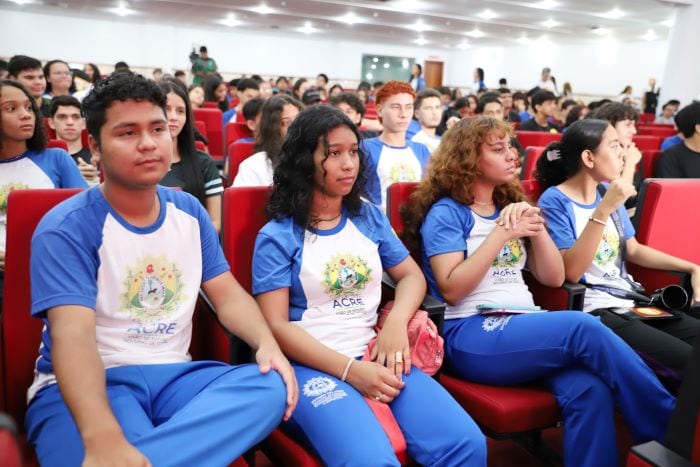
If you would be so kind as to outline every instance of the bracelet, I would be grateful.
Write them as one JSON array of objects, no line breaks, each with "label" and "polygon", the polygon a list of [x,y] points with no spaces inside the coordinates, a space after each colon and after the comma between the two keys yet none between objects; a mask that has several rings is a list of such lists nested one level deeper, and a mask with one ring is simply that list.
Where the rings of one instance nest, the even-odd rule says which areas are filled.
[{"label": "bracelet", "polygon": [[599,224],[605,226],[607,225],[607,223],[592,216],[590,216],[588,220]]},{"label": "bracelet", "polygon": [[349,373],[350,368],[354,362],[354,358],[350,357],[346,365],[341,377],[341,381],[345,382],[347,377]]}]

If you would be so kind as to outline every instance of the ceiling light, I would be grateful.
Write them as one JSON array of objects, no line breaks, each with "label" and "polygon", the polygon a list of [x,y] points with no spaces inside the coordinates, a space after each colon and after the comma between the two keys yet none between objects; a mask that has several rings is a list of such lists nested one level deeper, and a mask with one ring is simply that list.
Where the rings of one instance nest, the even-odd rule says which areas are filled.
[{"label": "ceiling light", "polygon": [[535,8],[546,9],[553,9],[559,6],[559,2],[551,0],[543,0],[531,5]]},{"label": "ceiling light", "polygon": [[560,23],[550,18],[540,23],[543,26],[550,29],[555,27],[560,26]]},{"label": "ceiling light", "polygon": [[465,34],[468,36],[475,38],[480,38],[485,36],[486,34],[477,28],[476,28],[471,31],[466,32]]},{"label": "ceiling light", "polygon": [[230,13],[223,19],[216,21],[220,24],[229,27],[234,27],[242,23],[242,22],[236,19],[234,14]]},{"label": "ceiling light", "polygon": [[127,4],[121,2],[118,6],[113,8],[109,9],[109,11],[116,15],[124,17],[127,16],[132,15],[137,13],[136,11],[129,8],[128,8]]},{"label": "ceiling light", "polygon": [[463,41],[457,45],[457,48],[461,50],[465,50],[471,48],[471,46],[468,42],[464,41]]},{"label": "ceiling light", "polygon": [[387,62],[386,61],[383,65],[383,68],[386,69],[390,68],[390,64]]},{"label": "ceiling light", "polygon": [[414,24],[406,26],[409,28],[418,32],[422,32],[426,31],[430,29],[430,27],[423,22],[423,21],[419,19]]},{"label": "ceiling light", "polygon": [[521,44],[529,44],[531,41],[531,39],[525,35],[522,35],[515,41]]},{"label": "ceiling light", "polygon": [[266,15],[272,13],[274,13],[276,10],[267,6],[267,5],[263,3],[258,6],[254,8],[251,8],[251,11],[258,13],[262,15]]},{"label": "ceiling light", "polygon": [[311,22],[307,21],[304,26],[298,29],[301,32],[305,34],[312,34],[319,31],[317,30],[319,29],[314,28]]},{"label": "ceiling light", "polygon": [[420,46],[425,45],[430,41],[427,40],[422,36],[413,41],[416,44]]},{"label": "ceiling light", "polygon": [[662,22],[661,24],[666,27],[669,28],[673,27],[675,23],[675,20],[672,18]]},{"label": "ceiling light", "polygon": [[477,14],[477,16],[483,19],[488,20],[496,18],[498,15],[491,10],[487,9]]},{"label": "ceiling light", "polygon": [[9,0],[12,2],[18,5],[23,5],[32,3],[32,0]]},{"label": "ceiling light", "polygon": [[601,14],[600,16],[611,19],[618,19],[626,15],[627,14],[618,8],[613,8],[613,9],[607,12]]},{"label": "ceiling light", "polygon": [[644,40],[648,41],[652,41],[658,39],[658,35],[655,33],[653,29],[649,29],[642,37]]},{"label": "ceiling light", "polygon": [[351,25],[361,22],[361,18],[356,15],[352,12],[348,12],[348,13],[342,16],[336,18],[337,21]]},{"label": "ceiling light", "polygon": [[409,63],[408,59],[404,58],[402,61],[402,68],[404,69],[408,69],[409,67]]}]

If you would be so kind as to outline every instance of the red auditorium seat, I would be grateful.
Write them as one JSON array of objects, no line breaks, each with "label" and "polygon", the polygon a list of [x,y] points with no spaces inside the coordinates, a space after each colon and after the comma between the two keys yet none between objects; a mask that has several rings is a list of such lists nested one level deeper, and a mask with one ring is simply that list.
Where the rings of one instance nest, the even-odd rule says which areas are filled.
[{"label": "red auditorium seat", "polygon": [[67,142],[59,139],[49,139],[47,143],[47,148],[59,148],[64,150],[67,152],[69,151]]},{"label": "red auditorium seat", "polygon": [[678,132],[673,126],[667,126],[655,125],[653,126],[639,126],[637,129],[639,135],[643,135],[656,136],[660,137],[664,139],[668,137],[676,135]]},{"label": "red auditorium seat", "polygon": [[[634,219],[637,242],[700,265],[700,245],[698,241],[698,232],[700,232],[700,217],[695,214],[700,203],[700,179],[646,179],[641,187]],[[671,283],[681,283],[687,277],[662,271],[649,269],[630,263],[627,267],[635,279],[643,284],[648,293]],[[687,213],[690,215],[679,215],[679,213]]]},{"label": "red auditorium seat", "polygon": [[[511,438],[517,442],[522,442],[525,434],[532,435],[537,439],[542,429],[558,425],[561,418],[560,410],[553,395],[545,389],[533,386],[502,387],[479,384],[460,379],[442,372],[439,380],[480,426],[486,435],[498,439]],[[401,182],[390,185],[387,190],[387,215],[393,228],[400,238],[405,229],[400,214],[401,207],[409,202],[409,198],[418,183],[413,182]],[[537,300],[540,305],[550,309],[581,309],[583,297],[580,285],[572,285],[572,289],[578,292],[568,295],[566,291],[542,286],[534,287],[528,281],[536,298],[543,295],[549,298],[547,303]],[[559,300],[562,296],[569,302],[551,303],[552,298]],[[542,453],[533,448],[532,453],[539,457]],[[537,293],[541,290],[546,293]]]},{"label": "red auditorium seat", "polygon": [[655,175],[656,164],[657,164],[659,158],[663,152],[659,149],[655,150],[642,150],[642,172],[643,178],[653,178]]},{"label": "red auditorium seat", "polygon": [[[230,187],[225,190],[223,205],[223,247],[224,253],[231,267],[232,272],[242,287],[250,293],[252,286],[252,260],[255,241],[258,231],[264,226],[267,221],[265,210],[270,191],[270,187]],[[315,455],[311,453],[278,428],[263,443],[262,449],[270,459],[279,461],[284,465],[291,465],[303,467],[318,467],[322,465]],[[232,352],[238,357],[237,362],[242,362],[251,357],[246,354],[245,346],[240,346]],[[406,458],[406,453],[397,453],[399,459]]]},{"label": "red auditorium seat", "polygon": [[209,144],[209,152],[213,160],[223,160],[224,153],[223,142],[222,117],[222,112],[217,108],[202,108],[193,110],[195,120],[204,122],[206,126],[206,134]]},{"label": "red auditorium seat", "polygon": [[555,133],[531,131],[521,131],[516,131],[516,137],[522,146],[522,147],[527,148],[528,146],[545,147],[550,143],[556,141],[560,141],[562,137],[562,133]]},{"label": "red auditorium seat", "polygon": [[530,146],[526,147],[525,154],[525,159],[522,170],[520,176],[520,180],[527,180],[534,179],[533,174],[535,170],[537,161],[544,150],[546,146]]},{"label": "red auditorium seat", "polygon": [[225,147],[229,148],[231,144],[239,139],[253,136],[253,132],[249,129],[245,122],[229,122],[226,127],[226,140]]},{"label": "red auditorium seat", "polygon": [[656,150],[660,149],[663,138],[658,136],[642,135],[633,135],[633,141],[637,147],[640,151],[649,150]]},{"label": "red auditorium seat", "polygon": [[[220,108],[218,106],[218,103],[213,101],[206,101],[202,103],[202,108],[216,109]],[[194,109],[192,110],[196,110],[198,109]]]},{"label": "red auditorium seat", "polygon": [[23,463],[18,437],[17,429],[13,420],[7,415],[1,412],[0,413],[0,465],[4,467],[22,467]]},{"label": "red auditorium seat", "polygon": [[206,137],[207,133],[207,129],[206,124],[204,121],[199,120],[195,120],[195,127],[198,132],[203,136]]},{"label": "red auditorium seat", "polygon": [[229,147],[229,158],[230,162],[229,169],[229,179],[232,183],[236,176],[241,162],[254,154],[254,150],[255,144],[251,142],[234,142]]},{"label": "red auditorium seat", "polygon": [[203,152],[208,153],[208,149],[206,145],[205,145],[203,141],[196,140],[195,142],[195,146],[197,150]]},{"label": "red auditorium seat", "polygon": [[543,192],[544,191],[541,187],[538,181],[534,179],[530,179],[526,180],[521,180],[521,186],[525,194],[529,199],[531,203],[536,203]]},{"label": "red auditorium seat", "polygon": [[643,124],[649,124],[653,123],[656,117],[654,113],[642,113],[640,116],[640,123]]}]

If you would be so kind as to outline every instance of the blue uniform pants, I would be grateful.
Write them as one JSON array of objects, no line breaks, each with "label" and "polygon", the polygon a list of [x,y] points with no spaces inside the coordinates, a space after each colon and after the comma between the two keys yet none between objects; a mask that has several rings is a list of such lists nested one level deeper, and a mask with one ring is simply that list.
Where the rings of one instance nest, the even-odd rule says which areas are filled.
[{"label": "blue uniform pants", "polygon": [[595,317],[575,310],[522,315],[498,316],[475,316],[463,319],[448,320],[445,325],[446,367],[457,376],[478,383],[497,385],[513,385],[540,381],[554,394],[562,410],[564,426],[564,460],[566,465],[599,467],[617,465],[617,451],[614,424],[614,408],[619,409],[636,443],[663,439],[675,401],[634,351]]},{"label": "blue uniform pants", "polygon": [[[172,364],[115,367],[106,370],[107,394],[112,411],[120,424],[126,438],[149,459],[154,467],[167,466],[224,466],[241,455],[271,432],[281,421],[286,405],[286,390],[280,376],[274,370],[263,376],[256,365],[231,366],[218,362],[190,362]],[[84,450],[78,430],[56,384],[44,388],[34,397],[27,411],[26,422],[29,441],[36,446],[37,456],[42,466],[80,466],[84,457]]]},{"label": "blue uniform pants", "polygon": [[[314,449],[327,466],[395,466],[399,464],[386,434],[363,397],[354,387],[328,374],[300,365],[294,365],[300,389],[299,403],[286,427],[292,435]],[[399,394],[389,405],[406,441],[408,454],[421,465],[434,466],[486,466],[486,447],[485,438],[475,423],[449,394],[432,378],[413,366],[410,376],[403,375],[405,385]]]}]

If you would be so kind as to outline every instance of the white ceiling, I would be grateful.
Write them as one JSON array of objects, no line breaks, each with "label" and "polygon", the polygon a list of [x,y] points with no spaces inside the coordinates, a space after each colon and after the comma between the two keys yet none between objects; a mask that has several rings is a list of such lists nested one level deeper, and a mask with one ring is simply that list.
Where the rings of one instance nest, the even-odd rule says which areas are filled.
[{"label": "white ceiling", "polygon": [[[180,0],[0,0],[0,9],[48,14],[100,18],[117,18],[121,21],[180,24],[198,27],[301,35],[308,34],[318,40],[340,40],[381,41],[446,48],[467,48],[482,45],[510,45],[544,38],[557,43],[579,43],[611,36],[623,41],[633,41],[665,39],[672,24],[674,4],[687,4],[694,0],[574,0],[538,1],[496,0],[283,0],[205,0],[196,2]],[[120,5],[125,8],[123,17],[115,16],[113,9]],[[269,10],[264,14],[256,10],[262,4]],[[618,14],[614,19],[611,15],[616,10]],[[355,16],[349,21],[348,12]]]}]

